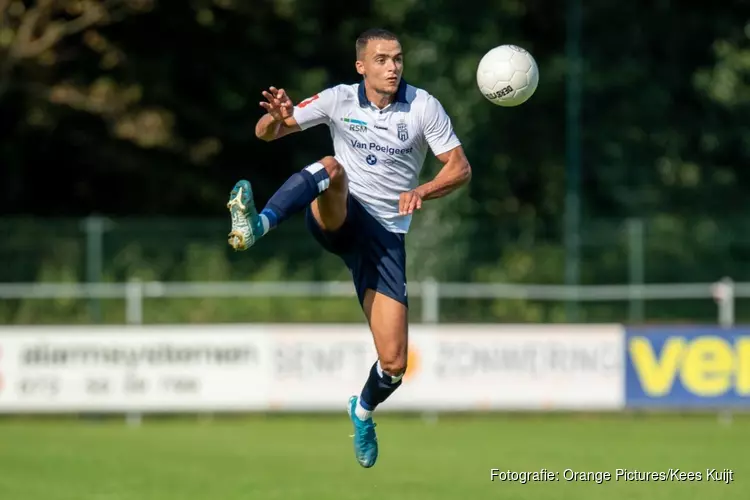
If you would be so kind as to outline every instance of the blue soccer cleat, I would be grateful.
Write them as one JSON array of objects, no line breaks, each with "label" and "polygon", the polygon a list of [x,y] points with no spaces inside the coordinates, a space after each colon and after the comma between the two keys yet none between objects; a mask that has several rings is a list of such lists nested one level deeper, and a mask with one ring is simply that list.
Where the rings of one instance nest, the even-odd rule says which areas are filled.
[{"label": "blue soccer cleat", "polygon": [[227,205],[231,215],[232,228],[228,240],[229,245],[236,251],[242,251],[247,249],[251,246],[265,233],[261,219],[258,214],[254,203],[252,191],[250,184],[247,180],[239,180],[232,190]]},{"label": "blue soccer cleat", "polygon": [[354,430],[354,446],[355,456],[359,464],[363,467],[368,468],[374,465],[378,456],[378,444],[375,429],[376,425],[371,418],[363,421],[358,418],[355,411],[358,400],[357,396],[352,396],[349,400],[348,409],[348,413],[353,424]]}]

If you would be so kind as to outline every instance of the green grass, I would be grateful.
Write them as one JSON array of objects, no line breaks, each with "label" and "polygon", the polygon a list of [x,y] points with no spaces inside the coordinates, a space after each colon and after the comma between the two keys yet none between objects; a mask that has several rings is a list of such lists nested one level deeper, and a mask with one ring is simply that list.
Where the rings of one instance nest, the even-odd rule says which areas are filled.
[{"label": "green grass", "polygon": [[[88,421],[69,419],[0,418],[0,499],[7,500],[312,500],[374,499],[415,500],[473,499],[672,500],[719,498],[726,500],[750,499],[750,463],[746,458],[750,442],[750,418],[742,416],[729,423],[720,423],[715,416],[524,415],[442,416],[435,422],[384,414],[377,416],[381,455],[374,469],[361,469],[354,460],[346,415],[331,416],[256,416],[203,421],[196,419],[146,419],[141,427],[128,427],[122,420]],[[618,467],[651,472],[679,468],[686,472],[728,468],[734,470],[734,483],[702,482],[567,482],[560,476],[568,468],[581,472],[614,472]],[[490,482],[490,468],[515,471],[537,471],[544,468],[559,473],[560,481],[526,483]]]}]

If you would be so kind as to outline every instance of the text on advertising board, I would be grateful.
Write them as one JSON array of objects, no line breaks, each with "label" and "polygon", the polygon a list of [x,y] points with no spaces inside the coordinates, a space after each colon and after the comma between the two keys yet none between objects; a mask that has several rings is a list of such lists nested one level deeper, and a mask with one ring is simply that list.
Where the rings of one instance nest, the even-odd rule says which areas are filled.
[{"label": "text on advertising board", "polygon": [[750,394],[750,332],[738,330],[698,329],[674,329],[653,329],[646,331],[629,330],[627,337],[627,395],[629,399],[642,401],[657,400],[677,404],[742,403]]}]

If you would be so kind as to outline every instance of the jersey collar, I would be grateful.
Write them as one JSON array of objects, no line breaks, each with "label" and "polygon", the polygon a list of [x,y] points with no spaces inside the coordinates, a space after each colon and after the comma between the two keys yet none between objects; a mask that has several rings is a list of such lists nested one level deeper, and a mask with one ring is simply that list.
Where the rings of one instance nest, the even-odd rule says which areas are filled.
[{"label": "jersey collar", "polygon": [[[400,81],[395,98],[395,102],[407,104],[408,103],[406,93],[407,95],[407,82],[402,78]],[[365,91],[364,79],[359,86],[358,92],[359,102],[360,106],[365,107],[369,106],[370,102],[367,97]]]}]

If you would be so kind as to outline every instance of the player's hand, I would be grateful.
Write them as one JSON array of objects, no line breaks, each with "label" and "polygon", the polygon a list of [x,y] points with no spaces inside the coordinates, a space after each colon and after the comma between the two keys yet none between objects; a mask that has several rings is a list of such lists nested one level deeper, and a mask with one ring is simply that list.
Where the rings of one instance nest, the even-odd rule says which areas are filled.
[{"label": "player's hand", "polygon": [[399,211],[400,215],[407,215],[412,214],[416,210],[422,209],[422,198],[416,190],[412,190],[401,194],[399,202]]},{"label": "player's hand", "polygon": [[270,87],[268,91],[263,91],[262,94],[267,101],[265,102],[260,102],[260,106],[264,108],[276,121],[281,121],[293,116],[293,103],[286,93],[284,89],[277,89],[274,87]]}]

